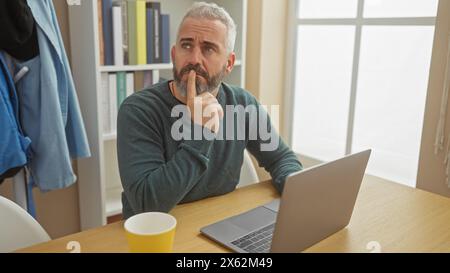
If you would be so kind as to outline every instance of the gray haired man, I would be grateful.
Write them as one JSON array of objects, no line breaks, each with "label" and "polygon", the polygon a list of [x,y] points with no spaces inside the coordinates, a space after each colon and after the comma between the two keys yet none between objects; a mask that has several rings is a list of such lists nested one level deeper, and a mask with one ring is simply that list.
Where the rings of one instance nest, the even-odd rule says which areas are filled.
[{"label": "gray haired man", "polygon": [[[124,190],[122,197],[124,219],[145,211],[159,211],[168,212],[177,204],[228,193],[234,190],[239,181],[241,167],[245,148],[255,156],[260,166],[264,167],[271,175],[273,184],[278,191],[282,191],[286,175],[301,170],[302,166],[294,154],[279,137],[268,118],[264,127],[271,131],[271,137],[276,139],[277,147],[269,151],[261,149],[261,145],[271,140],[261,137],[259,130],[251,130],[259,125],[251,120],[250,113],[246,112],[243,119],[224,113],[228,106],[255,107],[259,114],[266,113],[256,99],[244,89],[223,83],[223,79],[232,71],[235,61],[234,45],[236,37],[236,26],[230,15],[222,8],[212,3],[201,2],[193,5],[187,13],[179,26],[176,43],[172,48],[171,53],[173,64],[173,80],[162,82],[128,97],[119,110],[118,121],[117,142],[120,175]],[[173,136],[172,128],[180,118],[172,117],[172,109],[180,106],[186,107],[188,114],[182,117],[190,122],[190,127],[194,133],[197,130],[214,134],[225,131],[237,134],[236,129],[245,130],[244,139],[227,139],[190,138],[180,139]]]}]

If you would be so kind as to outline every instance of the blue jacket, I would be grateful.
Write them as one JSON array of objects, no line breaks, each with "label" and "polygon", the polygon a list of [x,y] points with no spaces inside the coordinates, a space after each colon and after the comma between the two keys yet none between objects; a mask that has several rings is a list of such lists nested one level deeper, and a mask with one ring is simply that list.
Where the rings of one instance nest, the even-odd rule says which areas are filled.
[{"label": "blue jacket", "polygon": [[30,70],[17,84],[20,102],[21,122],[24,133],[32,140],[29,166],[32,182],[44,191],[63,188],[73,184],[76,180],[71,163],[71,159],[90,156],[90,151],[71,73],[60,32],[52,0],[28,0],[27,2],[33,14],[37,27],[37,32],[40,55],[23,63],[16,64],[18,72],[23,66],[27,66]]},{"label": "blue jacket", "polygon": [[18,167],[24,166],[27,162],[27,151],[30,144],[30,139],[24,136],[21,131],[18,122],[18,101],[14,84],[10,75],[3,53],[0,52],[0,175],[4,174],[7,170]]}]

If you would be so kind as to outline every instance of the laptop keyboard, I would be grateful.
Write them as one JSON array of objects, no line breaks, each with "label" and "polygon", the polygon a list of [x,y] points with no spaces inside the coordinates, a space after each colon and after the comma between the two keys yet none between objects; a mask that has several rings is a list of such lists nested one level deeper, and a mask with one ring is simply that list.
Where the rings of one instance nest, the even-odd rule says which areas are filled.
[{"label": "laptop keyboard", "polygon": [[271,245],[274,227],[275,227],[275,223],[274,223],[260,229],[250,233],[240,238],[230,243],[250,253],[268,253]]}]

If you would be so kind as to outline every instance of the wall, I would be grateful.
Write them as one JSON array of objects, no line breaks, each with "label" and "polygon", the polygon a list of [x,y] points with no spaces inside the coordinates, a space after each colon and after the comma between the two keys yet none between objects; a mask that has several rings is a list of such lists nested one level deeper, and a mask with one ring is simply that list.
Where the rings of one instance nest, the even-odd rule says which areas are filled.
[{"label": "wall", "polygon": [[246,85],[245,88],[258,98],[259,94],[260,87],[261,47],[261,19],[262,2],[264,1],[258,0],[248,0],[247,25],[247,30],[246,67],[245,75],[246,77],[245,81]]},{"label": "wall", "polygon": [[[434,153],[434,144],[437,126],[439,117],[442,93],[443,89],[448,45],[448,35],[450,35],[450,1],[440,1],[436,25],[435,38],[431,66],[423,129],[417,180],[417,187],[426,190],[450,197],[450,190],[446,183],[444,159],[445,155],[442,150],[436,156]],[[448,136],[450,135],[450,111],[447,110],[446,125],[446,136],[445,143],[447,143]],[[449,99],[449,108],[450,106],[450,97]]]},{"label": "wall", "polygon": [[[253,93],[263,105],[278,105],[282,108],[284,100],[284,90],[285,86],[284,82],[285,60],[286,30],[287,4],[288,0],[248,0],[248,24],[246,70],[246,89]],[[280,114],[279,121],[274,120],[275,125],[279,126],[279,130],[282,135],[283,129],[283,112],[280,108]]]},{"label": "wall", "polygon": [[[261,104],[269,106],[272,105],[279,105],[279,120],[272,120],[275,126],[278,126],[278,131],[283,138],[284,127],[283,120],[284,113],[283,109],[285,88],[284,79],[285,75],[285,51],[287,35],[286,26],[288,0],[248,0],[248,23],[246,69],[246,89],[255,95]],[[263,168],[257,168],[258,175],[261,180],[265,180],[271,178]],[[255,159],[253,164],[257,166]]]},{"label": "wall", "polygon": [[[41,193],[38,189],[33,189],[33,195],[35,200],[36,208],[37,220],[49,234],[51,238],[55,238],[80,231],[79,211],[78,206],[78,190],[76,184],[65,189],[45,193]],[[68,53],[70,52],[69,43],[67,6],[66,1],[58,0],[54,0],[55,7],[66,49]],[[12,197],[12,180],[7,181],[0,186],[0,195],[10,198]]]}]

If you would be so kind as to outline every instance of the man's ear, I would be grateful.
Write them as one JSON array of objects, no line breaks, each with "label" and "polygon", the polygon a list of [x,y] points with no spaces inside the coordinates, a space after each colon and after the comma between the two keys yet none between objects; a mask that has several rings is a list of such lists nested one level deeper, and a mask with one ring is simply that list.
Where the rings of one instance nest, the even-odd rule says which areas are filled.
[{"label": "man's ear", "polygon": [[226,69],[227,73],[231,73],[232,69],[233,69],[236,57],[235,52],[231,52],[228,57],[227,62]]},{"label": "man's ear", "polygon": [[175,44],[171,49],[171,53],[172,63],[174,63],[175,57]]}]

